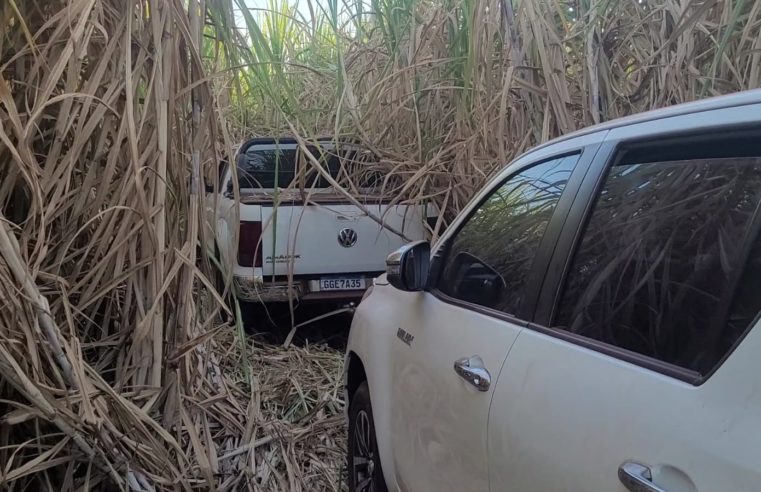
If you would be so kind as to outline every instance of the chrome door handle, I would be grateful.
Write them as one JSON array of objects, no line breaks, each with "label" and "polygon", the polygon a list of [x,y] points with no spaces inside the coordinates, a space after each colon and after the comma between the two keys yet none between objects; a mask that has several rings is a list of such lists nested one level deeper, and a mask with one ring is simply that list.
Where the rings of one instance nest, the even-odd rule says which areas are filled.
[{"label": "chrome door handle", "polygon": [[460,358],[454,364],[454,369],[457,374],[466,381],[474,386],[480,391],[486,392],[490,388],[491,378],[490,374],[483,365],[483,362],[479,356]]},{"label": "chrome door handle", "polygon": [[652,474],[650,468],[644,465],[632,461],[628,461],[621,464],[618,470],[618,475],[621,482],[629,491],[636,492],[666,492],[666,490],[658,486],[652,482]]}]

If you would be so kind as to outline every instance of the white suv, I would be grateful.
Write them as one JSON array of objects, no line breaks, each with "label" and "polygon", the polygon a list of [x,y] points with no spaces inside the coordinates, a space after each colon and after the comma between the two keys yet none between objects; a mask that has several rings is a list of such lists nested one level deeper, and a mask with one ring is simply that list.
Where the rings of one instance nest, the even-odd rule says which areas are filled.
[{"label": "white suv", "polygon": [[387,270],[357,309],[348,342],[346,382],[349,426],[349,490],[568,491],[601,492],[624,491],[759,491],[761,485],[761,236],[761,91],[751,91],[621,119],[555,140],[516,159],[476,196],[432,249],[424,242],[412,243],[389,257]]}]

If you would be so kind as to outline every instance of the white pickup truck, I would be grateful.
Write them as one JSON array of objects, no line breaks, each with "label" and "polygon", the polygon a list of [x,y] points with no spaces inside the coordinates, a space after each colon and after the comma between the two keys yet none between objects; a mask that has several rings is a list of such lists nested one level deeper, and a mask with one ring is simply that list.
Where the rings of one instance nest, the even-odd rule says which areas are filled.
[{"label": "white pickup truck", "polygon": [[[321,139],[308,145],[310,157],[293,138],[255,138],[244,143],[237,152],[235,167],[225,163],[220,166],[218,192],[207,189],[207,217],[208,237],[214,237],[214,254],[219,261],[228,279],[232,278],[232,292],[243,302],[325,301],[346,302],[360,299],[374,278],[384,271],[386,255],[409,241],[426,237],[426,221],[435,220],[435,213],[426,211],[426,205],[393,205],[379,194],[380,180],[369,171],[362,183],[353,183],[364,168],[372,169],[355,146],[335,143],[332,139]],[[337,182],[352,190],[353,200],[336,189]],[[236,169],[239,200],[237,215],[233,174]],[[355,174],[350,181],[348,172]]]}]

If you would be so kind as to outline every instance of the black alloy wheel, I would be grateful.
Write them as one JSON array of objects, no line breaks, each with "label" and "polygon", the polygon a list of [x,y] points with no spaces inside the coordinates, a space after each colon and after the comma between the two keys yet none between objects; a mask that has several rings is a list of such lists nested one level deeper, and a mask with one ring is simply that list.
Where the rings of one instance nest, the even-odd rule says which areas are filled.
[{"label": "black alloy wheel", "polygon": [[384,479],[379,456],[369,392],[367,382],[363,382],[353,395],[350,406],[349,415],[348,452],[348,458],[349,492],[386,492],[387,488]]}]

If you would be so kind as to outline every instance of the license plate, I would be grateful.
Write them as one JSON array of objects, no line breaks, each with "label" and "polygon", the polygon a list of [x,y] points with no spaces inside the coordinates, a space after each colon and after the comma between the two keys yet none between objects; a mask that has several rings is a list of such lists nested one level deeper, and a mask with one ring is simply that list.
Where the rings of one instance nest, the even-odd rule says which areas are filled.
[{"label": "license plate", "polygon": [[320,290],[323,291],[357,290],[361,290],[365,289],[365,278],[322,278],[320,281]]}]

